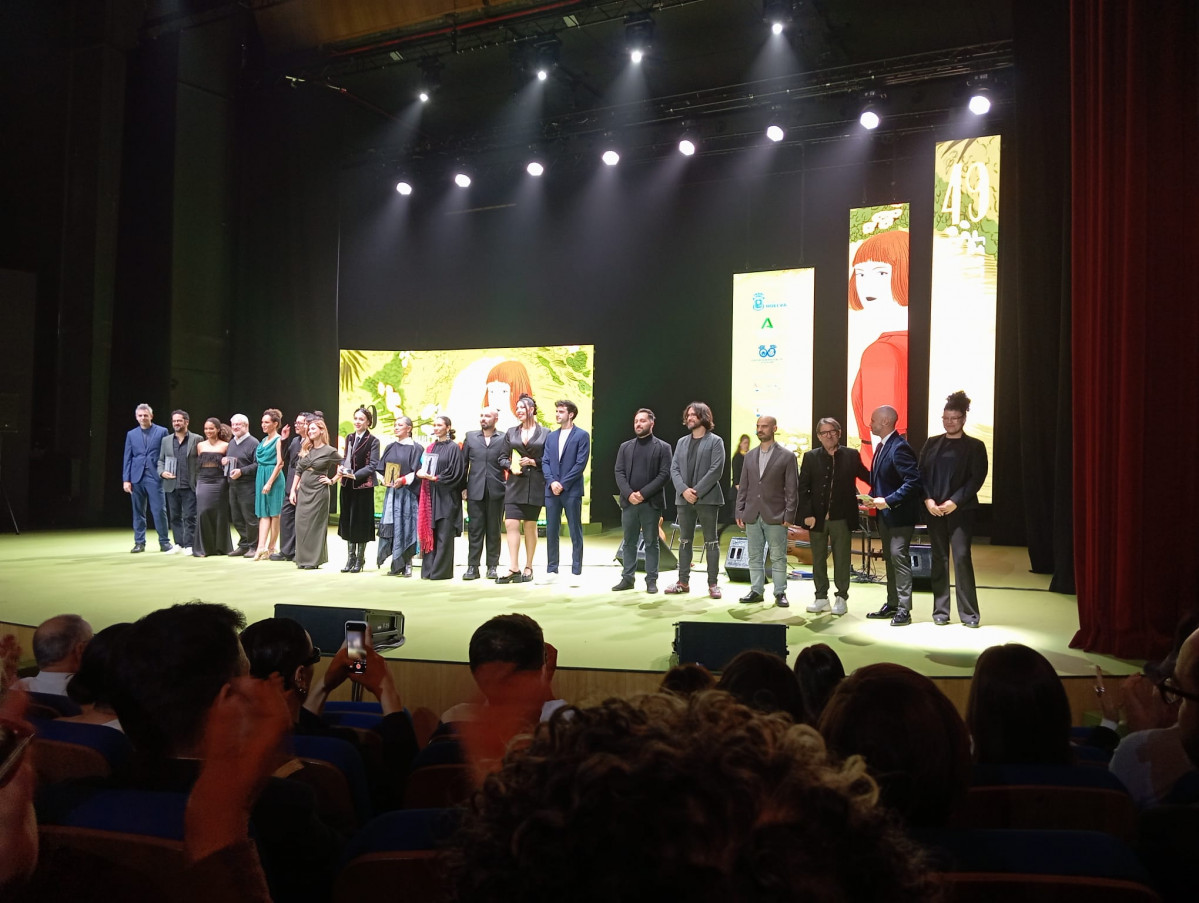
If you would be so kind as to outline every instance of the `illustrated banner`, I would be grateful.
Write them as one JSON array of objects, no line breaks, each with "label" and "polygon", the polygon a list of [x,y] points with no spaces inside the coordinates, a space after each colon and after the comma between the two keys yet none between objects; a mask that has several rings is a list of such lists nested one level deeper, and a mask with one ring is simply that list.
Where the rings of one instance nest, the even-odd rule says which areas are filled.
[{"label": "illustrated banner", "polygon": [[972,399],[965,432],[984,441],[992,467],[978,497],[982,504],[992,501],[991,478],[993,471],[997,273],[999,217],[1000,136],[990,136],[937,143],[935,158],[935,199],[932,268],[928,430],[930,437],[944,432],[941,419],[946,396],[960,388]]},{"label": "illustrated banner", "polygon": [[763,414],[775,417],[778,423],[777,442],[799,453],[811,449],[814,285],[814,269],[807,268],[735,274],[733,278],[732,377],[732,407],[726,439],[730,455],[736,450],[739,436],[748,435],[756,446],[756,419]]}]

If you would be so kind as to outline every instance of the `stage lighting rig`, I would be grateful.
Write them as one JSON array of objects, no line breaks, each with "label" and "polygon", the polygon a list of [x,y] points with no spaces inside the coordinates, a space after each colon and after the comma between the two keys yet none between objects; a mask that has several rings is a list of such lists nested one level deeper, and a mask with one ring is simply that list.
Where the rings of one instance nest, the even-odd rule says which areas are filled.
[{"label": "stage lighting rig", "polygon": [[418,86],[418,99],[425,104],[441,86],[441,73],[443,66],[437,58],[429,58],[420,63],[421,74]]},{"label": "stage lighting rig", "polygon": [[862,97],[864,105],[859,116],[859,121],[863,128],[870,130],[876,129],[881,122],[881,105],[885,98],[885,93],[870,89],[863,92]]},{"label": "stage lighting rig", "polygon": [[763,0],[763,21],[769,25],[772,34],[779,35],[794,22],[795,5],[794,0]]},{"label": "stage lighting rig", "polygon": [[982,116],[989,112],[992,106],[991,93],[991,83],[987,73],[981,73],[968,80],[967,85],[971,94],[968,104],[969,111],[977,116]]},{"label": "stage lighting rig", "polygon": [[533,45],[535,74],[538,80],[545,81],[549,75],[559,64],[561,41],[556,37],[550,37],[539,40]]},{"label": "stage lighting rig", "polygon": [[639,12],[628,15],[624,20],[625,32],[625,46],[631,60],[635,64],[639,64],[652,47],[654,31],[654,21],[648,13]]}]

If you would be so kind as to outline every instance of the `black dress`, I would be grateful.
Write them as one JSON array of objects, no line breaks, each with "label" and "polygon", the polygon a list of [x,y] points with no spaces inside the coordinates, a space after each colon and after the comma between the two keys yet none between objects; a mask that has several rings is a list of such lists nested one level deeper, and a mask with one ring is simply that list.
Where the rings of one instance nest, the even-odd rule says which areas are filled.
[{"label": "black dress", "polygon": [[232,549],[229,521],[228,485],[221,462],[222,452],[206,452],[197,453],[198,472],[196,478],[196,509],[197,523],[194,541],[193,554],[200,558],[209,555],[227,555]]},{"label": "black dress", "polygon": [[[541,464],[548,432],[543,426],[537,424],[528,441],[522,441],[520,425],[513,427],[505,432],[504,439],[498,451],[500,467],[508,472],[505,487],[505,516],[510,519],[536,520],[545,499],[545,479]],[[512,459],[514,458],[526,457],[535,460],[537,465],[523,467],[520,473],[511,473]],[[515,518],[515,508],[519,508],[520,518]]]},{"label": "black dress", "polygon": [[344,464],[354,472],[354,480],[343,480],[340,488],[338,536],[349,543],[369,543],[375,539],[374,511],[374,495],[375,477],[379,462],[379,440],[367,431],[360,435],[352,433],[345,437],[345,446],[348,450]]},{"label": "black dress", "polygon": [[463,524],[461,495],[466,476],[466,461],[460,447],[450,439],[432,443],[426,451],[438,455],[436,481],[422,481],[421,498],[418,506],[423,513],[427,507],[429,521],[428,525],[418,524],[418,533],[432,529],[432,547],[427,549],[422,539],[421,578],[426,579],[450,579],[453,575],[454,538],[461,534]]}]

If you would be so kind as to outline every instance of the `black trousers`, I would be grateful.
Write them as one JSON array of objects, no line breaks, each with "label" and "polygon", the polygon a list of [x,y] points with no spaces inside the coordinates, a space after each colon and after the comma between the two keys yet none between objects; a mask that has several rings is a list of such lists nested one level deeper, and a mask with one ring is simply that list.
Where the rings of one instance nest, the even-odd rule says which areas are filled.
[{"label": "black trousers", "polygon": [[488,493],[480,500],[467,499],[468,529],[468,566],[478,568],[485,543],[486,547],[486,567],[493,568],[498,566],[501,548],[501,528],[504,518],[504,498],[502,493],[495,496]]},{"label": "black trousers", "polygon": [[236,480],[229,480],[229,501],[231,522],[239,536],[237,547],[246,550],[253,548],[258,544],[258,519],[255,513],[255,481],[253,477],[243,476]]},{"label": "black trousers", "polygon": [[438,519],[434,525],[434,547],[428,554],[422,555],[421,574],[422,579],[451,579],[453,575],[454,540],[458,533],[456,524],[457,516]]},{"label": "black trousers", "polygon": [[969,509],[956,511],[941,517],[929,517],[927,524],[932,554],[931,583],[934,598],[933,615],[949,617],[949,558],[952,554],[957,607],[959,618],[964,623],[979,621],[977,593],[971,554],[971,545],[976,511]]},{"label": "black trousers", "polygon": [[177,486],[171,491],[165,493],[166,506],[172,534],[176,545],[187,548],[192,546],[196,523],[196,492],[189,486]]},{"label": "black trousers", "polygon": [[880,514],[877,519],[886,565],[887,589],[887,604],[910,613],[912,601],[912,577],[910,547],[914,526],[888,526]]},{"label": "black trousers", "polygon": [[660,552],[658,526],[662,511],[647,502],[636,505],[629,505],[622,510],[623,544],[624,553],[623,560],[622,579],[632,581],[635,575],[637,560],[638,537],[643,538],[645,549],[645,570],[647,582],[656,581],[659,570]]},{"label": "black trousers", "polygon": [[291,504],[289,497],[285,496],[280,518],[280,553],[290,560],[294,558],[296,547],[296,538],[295,523],[296,511],[295,506]]}]

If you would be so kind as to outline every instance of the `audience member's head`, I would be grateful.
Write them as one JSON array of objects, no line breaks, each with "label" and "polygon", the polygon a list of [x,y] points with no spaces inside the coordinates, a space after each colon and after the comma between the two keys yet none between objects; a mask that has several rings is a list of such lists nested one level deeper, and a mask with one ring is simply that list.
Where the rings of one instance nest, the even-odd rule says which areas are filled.
[{"label": "audience member's head", "polygon": [[91,705],[104,709],[112,709],[112,672],[113,660],[122,638],[131,625],[127,623],[118,623],[105,628],[95,634],[84,650],[79,668],[67,686],[67,695],[81,706]]},{"label": "audience member's head", "polygon": [[131,625],[122,637],[111,663],[113,704],[125,732],[136,747],[152,756],[188,755],[202,735],[206,714],[223,687],[233,678],[247,673],[247,663],[236,632],[245,625],[244,615],[224,605],[195,601],[152,612]]},{"label": "audience member's head", "polygon": [[319,650],[314,646],[308,633],[298,622],[289,618],[267,618],[250,625],[241,633],[241,643],[249,663],[249,675],[259,679],[267,679],[273,674],[279,674],[291,705],[293,718],[298,716],[299,705],[305,699],[312,684],[314,667],[320,656]]},{"label": "audience member's head", "polygon": [[968,700],[966,722],[972,738],[977,762],[991,764],[1068,764],[1074,761],[1070,738],[1071,715],[1068,699],[1061,681],[1049,661],[1040,653],[1024,645],[1015,643],[987,648],[977,660]]},{"label": "audience member's head", "polygon": [[1184,749],[1192,762],[1199,768],[1199,702],[1195,701],[1199,696],[1199,631],[1196,631],[1183,643],[1175,665],[1172,681],[1180,690],[1191,698],[1183,697],[1179,713],[1178,723]]},{"label": "audience member's head", "polygon": [[514,679],[529,679],[542,673],[546,658],[546,649],[542,629],[534,619],[521,613],[495,616],[476,629],[470,640],[468,655],[470,669],[478,687],[489,700],[497,703],[510,695],[510,691],[519,692],[513,684]]},{"label": "audience member's head", "polygon": [[659,688],[659,692],[667,692],[686,697],[704,690],[711,689],[715,683],[715,679],[708,670],[699,665],[688,663],[674,666],[665,674]]},{"label": "audience member's head", "polygon": [[90,624],[78,615],[66,614],[53,617],[41,623],[35,631],[32,643],[34,655],[40,671],[74,673],[78,671],[84,650],[94,635]]},{"label": "audience member's head", "polygon": [[862,755],[871,774],[879,784],[883,802],[913,826],[942,826],[968,788],[971,775],[969,739],[963,722],[955,707],[929,679],[908,668],[890,662],[861,667],[838,685],[826,704],[818,727],[830,750],[844,757]]},{"label": "audience member's head", "polygon": [[826,644],[820,643],[804,647],[795,658],[794,670],[804,707],[806,724],[816,725],[830,696],[837,686],[845,677],[844,666],[834,650]]},{"label": "audience member's head", "polygon": [[723,693],[707,692],[686,698],[663,693],[579,709],[540,725],[529,747],[509,755],[501,771],[489,776],[465,820],[454,874],[460,901],[562,900],[589,901],[668,899],[707,901],[802,899],[813,901],[937,900],[939,890],[922,857],[877,804],[877,791],[860,760],[831,762],[820,738],[810,727],[793,725],[785,716],[757,713]]},{"label": "audience member's head", "polygon": [[1176,628],[1174,638],[1170,652],[1161,661],[1147,662],[1144,667],[1144,673],[1155,683],[1159,683],[1163,680],[1172,676],[1174,672],[1174,668],[1183,643],[1199,628],[1199,609],[1192,609],[1181,616]]},{"label": "audience member's head", "polygon": [[715,688],[730,693],[740,702],[762,712],[785,712],[797,723],[802,723],[804,711],[799,687],[794,674],[784,661],[776,655],[758,650],[744,650],[726,665]]}]

